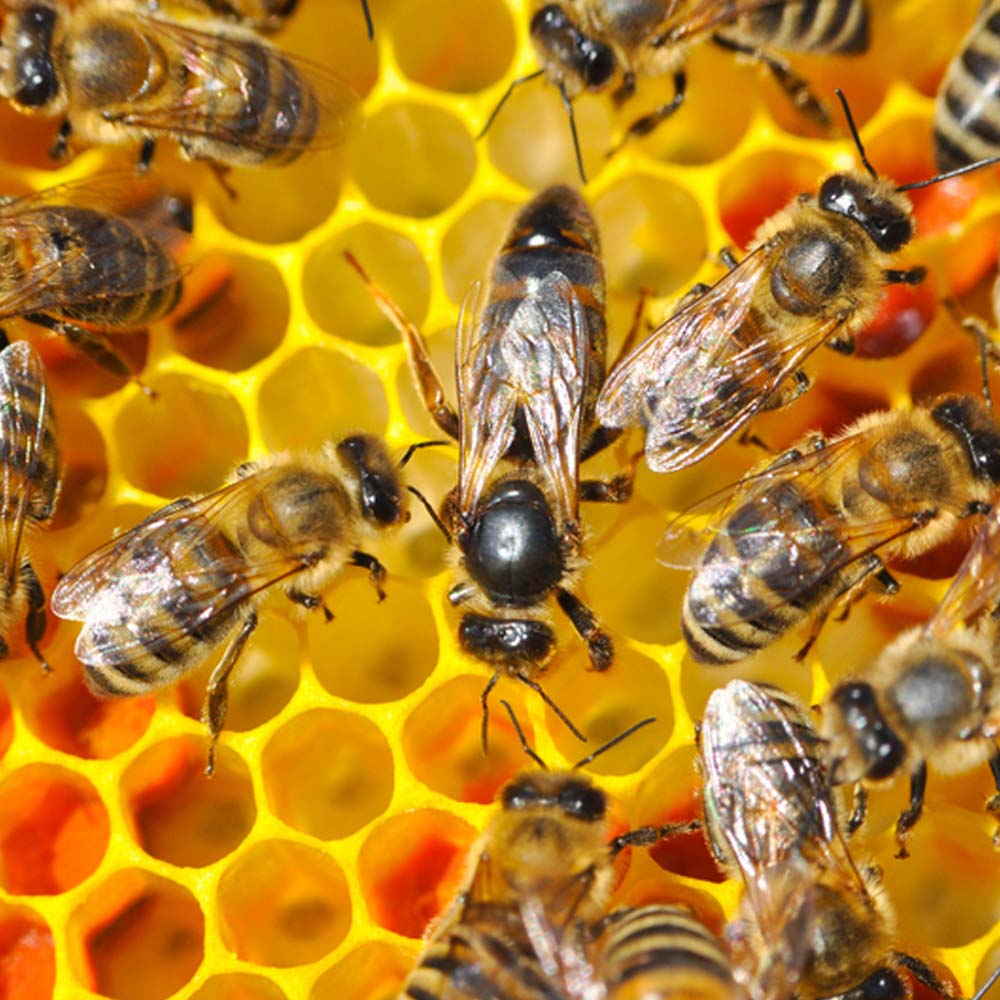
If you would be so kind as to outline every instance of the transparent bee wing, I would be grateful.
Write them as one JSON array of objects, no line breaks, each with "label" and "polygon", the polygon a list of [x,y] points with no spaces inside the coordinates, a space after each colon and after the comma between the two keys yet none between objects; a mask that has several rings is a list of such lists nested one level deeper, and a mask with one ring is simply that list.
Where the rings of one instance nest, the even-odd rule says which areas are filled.
[{"label": "transparent bee wing", "polygon": [[833,8],[840,0],[686,0],[678,10],[673,11],[664,29],[672,41],[691,41],[697,37],[725,27],[748,15],[773,10],[792,17],[791,11],[808,3],[815,18],[826,7]]}]

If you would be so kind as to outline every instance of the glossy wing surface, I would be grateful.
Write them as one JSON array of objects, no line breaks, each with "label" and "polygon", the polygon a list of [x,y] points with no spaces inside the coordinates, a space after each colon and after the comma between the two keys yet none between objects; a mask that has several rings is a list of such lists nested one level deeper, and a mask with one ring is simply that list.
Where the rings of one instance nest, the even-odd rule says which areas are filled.
[{"label": "glossy wing surface", "polygon": [[840,0],[687,0],[680,9],[672,14],[662,34],[674,41],[690,41],[699,36],[725,28],[744,16],[773,10],[776,16],[808,4],[814,16],[825,7],[835,5]]}]

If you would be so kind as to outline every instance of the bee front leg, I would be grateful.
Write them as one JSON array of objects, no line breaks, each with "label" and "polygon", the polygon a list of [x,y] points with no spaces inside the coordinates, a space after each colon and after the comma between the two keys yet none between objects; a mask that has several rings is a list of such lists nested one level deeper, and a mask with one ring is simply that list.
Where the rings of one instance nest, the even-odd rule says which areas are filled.
[{"label": "bee front leg", "polygon": [[351,556],[351,564],[368,570],[370,580],[377,593],[379,602],[383,601],[386,596],[383,586],[387,578],[387,571],[377,558],[359,550],[355,550]]},{"label": "bee front leg", "polygon": [[293,602],[309,610],[321,609],[324,615],[325,621],[328,623],[333,621],[335,616],[326,605],[322,598],[318,595],[314,594],[309,594],[292,588],[286,591],[287,597]]},{"label": "bee front leg", "polygon": [[21,577],[26,589],[28,600],[28,611],[25,622],[25,632],[27,645],[41,666],[44,673],[50,673],[52,669],[39,649],[38,645],[43,637],[46,629],[46,596],[34,568],[28,561],[21,566]]},{"label": "bee front leg", "polygon": [[224,726],[228,708],[228,684],[229,678],[248,640],[258,624],[256,611],[250,611],[240,631],[230,644],[222,658],[212,672],[207,688],[202,713],[202,721],[208,726],[210,733],[210,743],[205,771],[206,776],[210,776],[214,773],[216,749],[219,738]]},{"label": "bee front leg", "polygon": [[556,592],[557,602],[570,621],[577,633],[587,644],[592,668],[598,671],[607,670],[612,664],[614,657],[614,647],[610,635],[601,628],[594,614],[576,595],[561,587]]},{"label": "bee front leg", "polygon": [[672,99],[650,112],[633,121],[627,128],[622,138],[605,155],[609,158],[616,154],[630,139],[646,136],[653,132],[660,124],[679,110],[683,104],[686,96],[687,79],[684,70],[680,70],[675,73],[673,78],[674,92]]},{"label": "bee front leg", "polygon": [[845,833],[850,838],[863,824],[867,815],[868,793],[864,786],[859,781],[854,787],[852,811],[845,824]]},{"label": "bee front leg", "polygon": [[57,161],[65,159],[68,154],[68,146],[69,140],[72,134],[72,127],[68,119],[64,119],[60,124],[54,141],[49,151],[50,158]]},{"label": "bee front leg", "polygon": [[152,138],[148,137],[142,141],[137,166],[140,173],[148,173],[156,150],[156,140]]},{"label": "bee front leg", "polygon": [[927,774],[926,762],[921,761],[910,774],[910,800],[908,808],[901,814],[897,822],[895,834],[895,840],[897,847],[895,857],[901,859],[909,858],[909,853],[905,844],[909,832],[919,819],[922,813],[925,797]]}]

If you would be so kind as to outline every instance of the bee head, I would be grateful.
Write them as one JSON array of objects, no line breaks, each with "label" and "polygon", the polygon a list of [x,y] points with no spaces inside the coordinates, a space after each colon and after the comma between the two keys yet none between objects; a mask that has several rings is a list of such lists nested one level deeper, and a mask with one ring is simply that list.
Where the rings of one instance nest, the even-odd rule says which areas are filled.
[{"label": "bee head", "polygon": [[562,82],[569,97],[573,97],[583,90],[597,91],[606,86],[616,73],[616,62],[613,52],[607,45],[583,34],[573,23],[560,4],[552,3],[544,6],[535,13],[530,24],[530,36],[543,65]]},{"label": "bee head", "polygon": [[585,777],[575,773],[541,772],[534,771],[521,774],[506,785],[501,794],[502,808],[508,812],[523,812],[529,810],[557,810],[563,817],[587,823],[595,823],[604,819],[607,811],[607,800],[605,794]]},{"label": "bee head", "polygon": [[971,396],[947,395],[936,401],[931,411],[933,419],[957,437],[964,450],[976,478],[987,480],[994,484],[1000,483],[1000,430],[991,414],[977,398]]},{"label": "bee head", "polygon": [[497,618],[476,614],[467,614],[462,618],[459,628],[459,641],[464,651],[481,660],[499,667],[538,667],[545,664],[554,653],[556,642],[555,634],[547,623],[534,619],[519,619]]},{"label": "bee head", "polygon": [[[831,780],[839,783],[865,777],[876,781],[885,779],[896,773],[905,760],[906,749],[884,717],[873,687],[866,682],[846,682],[839,685],[830,696],[831,712],[826,713],[824,722],[830,733],[831,754],[836,764],[831,770]],[[826,722],[826,716],[835,721]]]},{"label": "bee head", "polygon": [[60,89],[53,53],[53,39],[57,22],[57,12],[54,7],[44,4],[34,4],[8,14],[3,32],[2,75],[0,86],[4,95],[25,109],[38,110],[45,108],[59,97]]},{"label": "bee head", "polygon": [[914,235],[914,227],[908,200],[896,191],[888,182],[878,178],[870,178],[858,173],[839,173],[826,178],[820,188],[817,201],[822,210],[846,217],[860,225],[878,249],[886,253],[894,253],[908,243]]},{"label": "bee head", "polygon": [[347,472],[356,485],[358,506],[365,520],[379,528],[386,528],[399,524],[407,518],[407,510],[398,468],[391,460],[383,442],[372,435],[360,434],[345,438],[336,445],[337,454]]}]

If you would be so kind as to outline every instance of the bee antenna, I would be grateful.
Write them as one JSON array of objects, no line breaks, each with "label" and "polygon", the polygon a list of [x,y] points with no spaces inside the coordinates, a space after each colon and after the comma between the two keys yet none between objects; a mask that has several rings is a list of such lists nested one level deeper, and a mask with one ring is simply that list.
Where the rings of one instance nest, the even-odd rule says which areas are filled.
[{"label": "bee antenna", "polygon": [[[835,93],[841,103],[850,132],[862,163],[873,179],[878,179],[878,173],[869,162],[852,113],[845,94],[840,88],[836,88]],[[897,187],[897,191],[902,190]]]},{"label": "bee antenna", "polygon": [[1000,156],[995,156],[977,161],[934,176],[923,181],[909,183],[899,186],[895,189],[898,194],[930,186],[938,183],[1000,162]]},{"label": "bee antenna", "polygon": [[970,1000],[981,1000],[985,995],[997,981],[1000,977],[1000,963],[997,967]]},{"label": "bee antenna", "polygon": [[582,155],[573,106],[565,88],[564,82],[560,81],[558,87],[562,102],[567,114],[572,138],[578,170],[582,185],[587,183],[587,178],[583,163]]},{"label": "bee antenna", "polygon": [[655,717],[648,717],[634,724],[608,741],[574,764],[572,769],[575,770],[587,765],[597,758],[610,750],[629,737],[638,730],[655,722]]},{"label": "bee antenna", "polygon": [[424,448],[442,446],[451,443],[447,440],[439,439],[437,440],[432,440],[417,442],[410,445],[399,462],[398,467],[402,469],[406,466],[416,451]]},{"label": "bee antenna", "polygon": [[518,680],[537,694],[543,701],[557,716],[576,738],[583,742],[587,742],[587,737],[581,733],[568,717],[542,688],[537,682],[519,673],[513,675]]},{"label": "bee antenna", "polygon": [[539,70],[513,80],[501,98],[488,117],[486,122],[476,137],[476,141],[481,140],[490,128],[501,110],[516,89],[522,85],[539,77],[544,73],[544,69]]},{"label": "bee antenna", "polygon": [[501,698],[501,703],[507,711],[521,744],[522,750],[544,770],[549,770],[545,762],[536,751],[531,748],[527,741],[523,731],[509,702]]},{"label": "bee antenna", "polygon": [[415,487],[411,485],[407,485],[407,490],[419,500],[435,525],[442,534],[450,546],[452,543],[452,536],[433,507],[424,495]]},{"label": "bee antenna", "polygon": [[370,41],[374,39],[374,27],[371,14],[367,0],[361,0],[361,4],[366,24],[367,34]]}]

